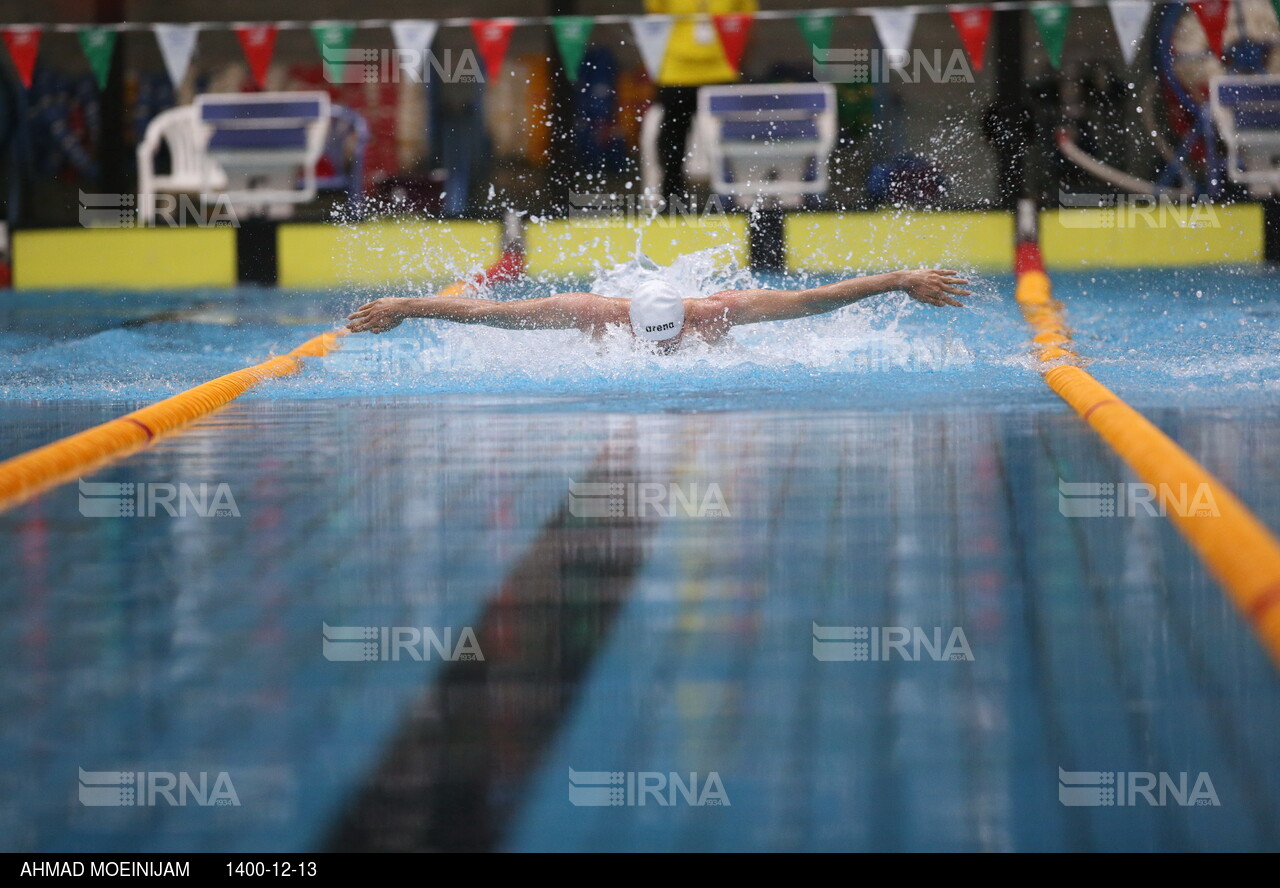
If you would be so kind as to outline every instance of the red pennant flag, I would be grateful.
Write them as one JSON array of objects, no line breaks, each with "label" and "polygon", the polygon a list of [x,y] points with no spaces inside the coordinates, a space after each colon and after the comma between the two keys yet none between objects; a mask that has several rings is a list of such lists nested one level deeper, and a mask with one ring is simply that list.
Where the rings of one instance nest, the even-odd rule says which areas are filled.
[{"label": "red pennant flag", "polygon": [[277,27],[273,24],[262,25],[241,25],[234,27],[254,80],[260,89],[264,89],[267,72],[273,53],[277,35]]},{"label": "red pennant flag", "polygon": [[508,19],[472,19],[470,26],[479,49],[485,69],[486,76],[492,81],[499,74],[509,46],[515,22]]},{"label": "red pennant flag", "polygon": [[737,71],[744,53],[754,20],[754,15],[749,13],[713,15],[713,22],[730,65]]},{"label": "red pennant flag", "polygon": [[1230,0],[1198,0],[1190,4],[1200,22],[1208,40],[1209,46],[1217,56],[1222,57],[1223,37],[1230,4]]},{"label": "red pennant flag", "polygon": [[961,7],[950,11],[950,15],[956,28],[969,59],[975,71],[981,72],[983,68],[987,41],[992,20],[992,9],[988,7]]},{"label": "red pennant flag", "polygon": [[12,27],[4,29],[3,38],[24,87],[30,88],[40,40],[41,32],[38,26],[29,27]]}]

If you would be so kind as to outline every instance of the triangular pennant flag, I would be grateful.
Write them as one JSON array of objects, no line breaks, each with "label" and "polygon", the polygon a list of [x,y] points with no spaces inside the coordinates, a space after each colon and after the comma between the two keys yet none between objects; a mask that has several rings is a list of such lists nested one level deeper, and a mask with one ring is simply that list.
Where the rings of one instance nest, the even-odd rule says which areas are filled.
[{"label": "triangular pennant flag", "polygon": [[111,66],[112,58],[117,35],[115,31],[105,27],[85,27],[78,32],[79,42],[89,62],[91,70],[100,89],[105,89]]},{"label": "triangular pennant flag", "polygon": [[646,70],[651,80],[657,82],[674,23],[674,18],[666,15],[648,15],[644,16],[632,16],[630,20],[631,28]]},{"label": "triangular pennant flag", "polygon": [[740,65],[752,27],[755,16],[751,13],[732,13],[713,15],[713,23],[730,66],[736,71]]},{"label": "triangular pennant flag", "polygon": [[438,22],[431,20],[398,20],[391,23],[391,29],[396,49],[409,57],[400,61],[403,67],[411,76],[423,74],[427,68],[427,55],[438,29]]},{"label": "triangular pennant flag", "polygon": [[475,39],[479,48],[486,75],[490,80],[496,79],[501,70],[510,42],[515,22],[509,19],[473,19],[470,24]]},{"label": "triangular pennant flag", "polygon": [[1271,2],[1273,9],[1278,21],[1280,21],[1280,0],[1271,0]]},{"label": "triangular pennant flag", "polygon": [[882,47],[886,50],[905,52],[909,50],[916,20],[917,12],[911,9],[890,9],[878,8],[871,11],[874,27]]},{"label": "triangular pennant flag", "polygon": [[970,62],[975,71],[982,71],[985,59],[986,45],[990,30],[993,12],[991,7],[967,6],[950,10],[950,14]]},{"label": "triangular pennant flag", "polygon": [[1065,4],[1055,4],[1048,6],[1032,6],[1031,12],[1040,36],[1040,40],[1048,55],[1051,65],[1056,69],[1060,65],[1071,8]]},{"label": "triangular pennant flag", "polygon": [[829,49],[831,41],[834,22],[834,16],[828,13],[801,13],[796,17],[796,22],[804,38],[812,50],[823,51]]},{"label": "triangular pennant flag", "polygon": [[273,53],[277,35],[277,26],[273,24],[260,24],[258,25],[236,25],[235,30],[255,82],[260,89],[264,89],[268,69]]},{"label": "triangular pennant flag", "polygon": [[4,29],[3,38],[23,86],[30,88],[42,30],[37,26],[12,26]]},{"label": "triangular pennant flag", "polygon": [[589,16],[557,16],[552,19],[554,38],[567,76],[572,83],[577,83],[579,75],[579,70],[593,26],[593,19]]},{"label": "triangular pennant flag", "polygon": [[1189,4],[1192,8],[1200,22],[1208,40],[1209,46],[1217,56],[1222,57],[1224,31],[1231,0],[1197,0]]},{"label": "triangular pennant flag", "polygon": [[167,72],[175,89],[180,88],[191,62],[196,42],[199,26],[194,24],[154,24],[153,28]]},{"label": "triangular pennant flag", "polygon": [[349,51],[354,33],[354,26],[347,22],[314,22],[311,27],[312,33],[322,57],[322,65],[326,79],[332,83],[346,83],[343,76],[346,62],[350,61]]},{"label": "triangular pennant flag", "polygon": [[1109,0],[1108,4],[1114,26],[1126,66],[1132,63],[1143,37],[1153,5],[1147,0]]}]

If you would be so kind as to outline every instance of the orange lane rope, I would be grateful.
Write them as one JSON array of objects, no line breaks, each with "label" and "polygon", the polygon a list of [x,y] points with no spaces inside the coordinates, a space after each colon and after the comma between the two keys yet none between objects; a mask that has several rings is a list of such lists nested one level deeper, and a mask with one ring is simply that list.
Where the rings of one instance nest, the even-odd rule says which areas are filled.
[{"label": "orange lane rope", "polygon": [[202,384],[157,403],[12,458],[0,463],[0,511],[13,507],[43,491],[143,448],[153,440],[221,407],[267,379],[289,375],[301,370],[304,358],[323,356],[335,350],[344,331],[335,331],[316,336],[284,355],[272,358],[255,366],[239,370]]},{"label": "orange lane rope", "polygon": [[[267,379],[289,375],[301,370],[303,358],[324,356],[335,350],[345,329],[316,336],[289,353],[215,379],[150,406],[12,458],[0,464],[0,512],[13,507],[50,488],[141,449],[155,439],[217,409]],[[525,260],[522,248],[509,245],[495,263],[482,272],[448,286],[438,295],[459,295],[475,285],[513,280],[524,274]]]},{"label": "orange lane rope", "polygon": [[1153,424],[1081,368],[1059,303],[1052,298],[1050,282],[1034,244],[1021,244],[1018,251],[1016,299],[1033,330],[1040,361],[1056,363],[1042,374],[1047,384],[1083,418],[1144,481],[1158,491],[1207,491],[1198,501],[1215,506],[1206,515],[1183,508],[1168,509],[1169,517],[1224,589],[1280,667],[1280,540],[1221,482]]}]

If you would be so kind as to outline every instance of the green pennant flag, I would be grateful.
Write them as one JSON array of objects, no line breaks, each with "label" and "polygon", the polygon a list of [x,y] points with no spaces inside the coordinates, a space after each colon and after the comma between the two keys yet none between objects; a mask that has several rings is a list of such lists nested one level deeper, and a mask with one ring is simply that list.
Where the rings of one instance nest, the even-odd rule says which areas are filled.
[{"label": "green pennant flag", "polygon": [[572,83],[576,83],[579,78],[579,70],[593,25],[593,19],[589,16],[556,16],[552,21],[555,40],[566,73]]},{"label": "green pennant flag", "polygon": [[1271,0],[1272,5],[1278,21],[1280,21],[1280,0]]},{"label": "green pennant flag", "polygon": [[1070,12],[1070,7],[1064,3],[1047,6],[1032,6],[1031,11],[1043,44],[1052,65],[1056,70],[1060,65]]},{"label": "green pennant flag", "polygon": [[311,29],[322,57],[322,63],[326,77],[330,82],[337,83],[346,82],[342,79],[345,64],[349,61],[348,52],[354,35],[354,24],[347,22],[322,21],[313,23]]},{"label": "green pennant flag", "polygon": [[79,30],[78,36],[81,47],[89,62],[91,70],[100,89],[104,89],[110,72],[112,57],[117,35],[114,30],[100,27],[87,27]]},{"label": "green pennant flag", "polygon": [[830,46],[834,22],[834,16],[829,13],[804,13],[797,16],[795,20],[804,38],[810,45],[812,50],[819,51],[826,51]]}]

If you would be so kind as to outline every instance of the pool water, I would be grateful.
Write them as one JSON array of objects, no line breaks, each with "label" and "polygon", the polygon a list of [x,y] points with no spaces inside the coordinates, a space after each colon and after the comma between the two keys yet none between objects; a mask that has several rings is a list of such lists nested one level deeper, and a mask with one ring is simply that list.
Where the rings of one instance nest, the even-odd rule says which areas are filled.
[{"label": "pool water", "polygon": [[[0,610],[8,656],[0,676],[0,842],[5,850],[867,850],[1280,850],[1280,680],[1260,646],[1168,522],[1158,517],[1064,518],[1058,481],[1134,481],[1113,453],[1040,382],[1008,277],[977,277],[970,307],[948,312],[885,295],[824,318],[741,328],[727,347],[660,358],[620,338],[595,345],[570,332],[523,333],[410,321],[384,337],[365,336],[85,481],[228,490],[235,506],[223,514],[147,515],[89,518],[75,482],[0,515]],[[1280,528],[1280,332],[1274,275],[1251,269],[1054,274],[1088,368],[1226,482],[1271,528]],[[247,290],[177,294],[10,294],[0,305],[0,457],[7,457],[295,346],[372,296]],[[84,771],[216,777],[225,772],[239,804],[173,806],[139,788],[133,805],[84,805]],[[1110,788],[1166,784],[1164,793],[1065,806],[1059,772],[1110,772]],[[851,644],[903,630],[947,642],[960,629],[965,657],[936,657],[927,644],[845,660]],[[363,639],[325,638],[326,627],[373,627],[371,661],[342,659]],[[546,294],[552,282],[504,286],[502,299]],[[467,629],[484,659],[448,658]],[[695,286],[740,285],[743,275],[722,271]],[[865,630],[832,648],[829,627]]]}]

